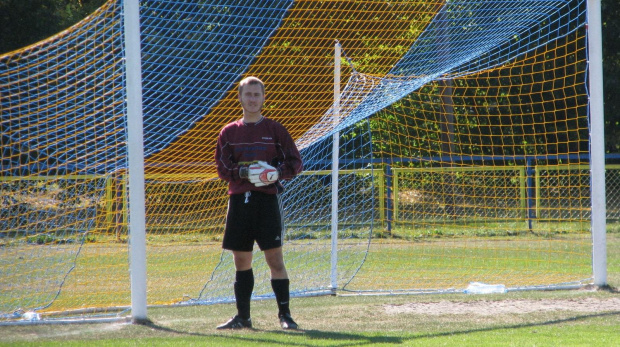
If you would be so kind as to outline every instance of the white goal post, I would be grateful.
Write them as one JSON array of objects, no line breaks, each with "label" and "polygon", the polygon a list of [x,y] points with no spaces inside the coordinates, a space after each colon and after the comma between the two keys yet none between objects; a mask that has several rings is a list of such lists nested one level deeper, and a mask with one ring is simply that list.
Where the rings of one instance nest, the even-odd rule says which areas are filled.
[{"label": "white goal post", "polygon": [[[332,182],[331,189],[332,189],[331,229],[331,289],[334,294],[338,287],[338,271],[337,273],[338,265],[338,191],[339,169],[339,132],[333,133],[332,156],[332,174],[331,178]],[[341,58],[341,48],[340,43],[336,40],[334,53],[334,88],[333,123],[335,128],[338,125],[340,112],[340,90],[341,66],[340,62]]]},{"label": "white goal post", "polygon": [[588,0],[587,7],[588,52],[589,88],[590,144],[591,186],[591,200],[592,256],[594,284],[598,286],[607,285],[606,224],[605,167],[604,128],[604,112],[603,97],[602,40],[601,7],[600,0]]},{"label": "white goal post", "polygon": [[131,314],[133,323],[141,323],[147,321],[146,252],[146,234],[144,164],[143,133],[142,86],[139,4],[139,0],[125,0],[124,7],[125,42],[126,65],[125,69],[127,85],[127,120],[129,175],[129,243],[131,298]]}]

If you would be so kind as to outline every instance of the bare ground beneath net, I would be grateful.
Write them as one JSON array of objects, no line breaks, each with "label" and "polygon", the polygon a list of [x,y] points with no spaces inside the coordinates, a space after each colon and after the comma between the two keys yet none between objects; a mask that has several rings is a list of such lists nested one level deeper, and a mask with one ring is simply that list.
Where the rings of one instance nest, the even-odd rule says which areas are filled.
[{"label": "bare ground beneath net", "polygon": [[522,299],[488,300],[484,299],[465,302],[459,301],[442,300],[435,302],[416,302],[392,305],[394,304],[383,305],[387,314],[401,314],[405,313],[435,315],[457,314],[486,316],[502,314],[522,314],[539,312],[564,311],[581,312],[585,313],[596,312],[620,312],[620,297],[615,297],[611,298],[585,298],[563,299]]}]

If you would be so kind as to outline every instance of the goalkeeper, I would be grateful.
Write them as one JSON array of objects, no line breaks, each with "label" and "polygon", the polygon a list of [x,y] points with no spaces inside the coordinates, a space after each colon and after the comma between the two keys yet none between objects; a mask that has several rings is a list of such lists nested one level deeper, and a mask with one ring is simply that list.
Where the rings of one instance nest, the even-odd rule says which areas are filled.
[{"label": "goalkeeper", "polygon": [[221,131],[218,138],[215,155],[219,177],[228,182],[229,201],[223,245],[224,249],[232,251],[236,273],[234,288],[237,310],[237,314],[227,322],[217,327],[219,329],[230,329],[251,328],[250,304],[254,283],[254,277],[252,268],[253,246],[255,241],[263,252],[271,273],[271,284],[277,301],[279,321],[283,329],[297,329],[298,325],[291,316],[289,305],[290,292],[288,275],[284,264],[282,248],[284,235],[282,209],[280,195],[283,190],[280,180],[290,179],[302,171],[302,161],[298,150],[290,134],[280,123],[264,117],[261,113],[265,98],[265,90],[264,83],[256,77],[247,77],[240,82],[238,88],[238,97],[243,110],[243,118],[228,124]]}]

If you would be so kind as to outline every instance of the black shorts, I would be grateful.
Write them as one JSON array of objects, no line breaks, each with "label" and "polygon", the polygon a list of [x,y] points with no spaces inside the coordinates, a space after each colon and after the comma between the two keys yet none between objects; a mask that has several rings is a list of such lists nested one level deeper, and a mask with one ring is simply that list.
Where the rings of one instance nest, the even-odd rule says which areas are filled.
[{"label": "black shorts", "polygon": [[226,226],[222,246],[224,249],[236,251],[252,251],[255,240],[261,250],[267,250],[283,246],[284,231],[280,195],[252,191],[244,194],[234,194],[229,196],[229,200],[226,221]]}]

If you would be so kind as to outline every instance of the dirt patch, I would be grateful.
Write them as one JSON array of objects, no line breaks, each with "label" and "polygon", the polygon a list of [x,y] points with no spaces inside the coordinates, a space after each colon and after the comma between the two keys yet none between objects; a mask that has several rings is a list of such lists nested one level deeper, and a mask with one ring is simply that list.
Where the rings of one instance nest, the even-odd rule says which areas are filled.
[{"label": "dirt patch", "polygon": [[548,300],[544,299],[538,300],[509,300],[491,301],[483,300],[467,302],[458,302],[443,300],[438,302],[395,304],[383,305],[387,314],[401,314],[405,313],[414,314],[440,315],[451,314],[470,314],[487,316],[501,314],[523,314],[537,312],[562,311],[587,312],[599,312],[620,311],[620,298],[597,299],[595,298]]}]

